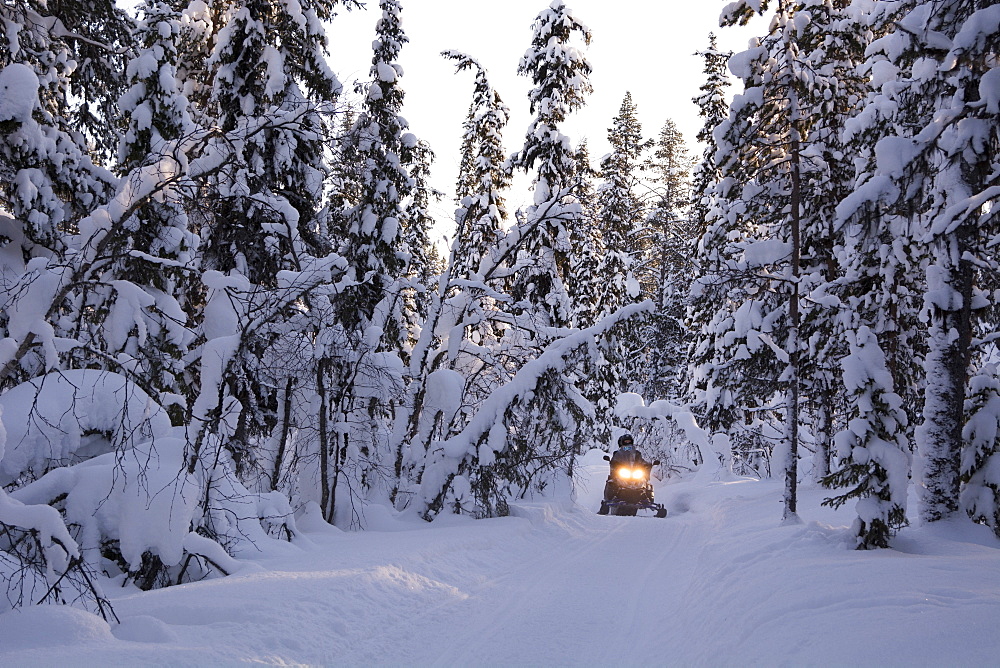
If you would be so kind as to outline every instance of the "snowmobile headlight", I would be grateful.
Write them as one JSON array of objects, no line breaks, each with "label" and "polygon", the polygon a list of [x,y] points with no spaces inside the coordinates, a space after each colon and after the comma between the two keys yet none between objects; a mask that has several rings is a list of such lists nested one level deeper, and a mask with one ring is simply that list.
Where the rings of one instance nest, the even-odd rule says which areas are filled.
[{"label": "snowmobile headlight", "polygon": [[632,472],[630,469],[622,467],[624,468],[619,468],[617,472],[619,477],[625,480],[632,478]]},{"label": "snowmobile headlight", "polygon": [[645,472],[642,468],[632,469],[631,476],[633,479],[640,480],[645,478]]}]

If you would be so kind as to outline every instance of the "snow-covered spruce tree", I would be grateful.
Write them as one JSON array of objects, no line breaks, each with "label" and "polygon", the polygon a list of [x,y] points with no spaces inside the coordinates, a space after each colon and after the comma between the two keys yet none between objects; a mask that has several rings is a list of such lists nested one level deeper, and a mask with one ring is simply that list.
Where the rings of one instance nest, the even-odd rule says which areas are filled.
[{"label": "snow-covered spruce tree", "polygon": [[824,486],[838,488],[851,487],[841,495],[826,499],[823,504],[837,508],[851,499],[857,499],[858,516],[851,529],[858,549],[887,548],[892,535],[906,523],[906,504],[911,456],[905,430],[907,417],[902,408],[902,399],[892,391],[892,377],[887,368],[884,355],[873,332],[864,326],[847,333],[851,353],[842,360],[844,385],[852,411],[846,428],[836,435],[836,451],[839,469],[822,480]]},{"label": "snow-covered spruce tree", "polygon": [[[638,118],[636,105],[628,91],[608,131],[608,141],[612,151],[601,160],[600,175],[602,179],[598,192],[598,218],[602,227],[601,232],[605,242],[614,253],[620,256],[616,277],[626,275],[634,257],[637,253],[635,246],[637,233],[645,214],[645,206],[640,193],[640,178],[643,165],[643,155],[652,142],[643,141],[641,123]],[[613,287],[615,294],[606,298],[609,306],[614,306],[613,299],[623,303],[628,289],[623,284]]]},{"label": "snow-covered spruce tree", "polygon": [[[503,299],[504,281],[495,277],[504,266],[496,254],[507,215],[503,192],[509,186],[510,174],[504,163],[502,132],[510,113],[491,85],[485,70],[473,57],[452,50],[441,54],[457,63],[457,71],[473,70],[475,74],[473,97],[464,130],[458,191],[461,206],[456,212],[457,229],[447,266],[430,290],[428,314],[410,362],[410,378],[404,430],[398,446],[396,471],[400,482],[392,501],[402,508],[413,500],[426,466],[435,467],[437,454],[433,444],[462,430],[479,404],[505,380],[506,366],[496,356],[503,325],[496,322],[497,298]],[[441,507],[477,515],[494,512],[478,509],[470,491],[474,485],[478,491],[489,485],[477,457],[467,462],[457,486],[454,477],[446,480]],[[496,495],[492,489],[481,494],[489,499]],[[447,401],[442,401],[441,391],[448,387]]]},{"label": "snow-covered spruce tree", "polygon": [[350,428],[331,432],[321,461],[329,461],[335,480],[324,480],[323,508],[327,519],[334,520],[340,491],[354,499],[375,494],[390,497],[396,486],[392,466],[399,456],[389,441],[392,413],[403,392],[402,380],[403,360],[409,359],[412,340],[404,312],[408,250],[404,244],[407,202],[413,193],[414,181],[409,170],[419,144],[400,115],[404,97],[400,82],[403,72],[397,61],[407,38],[401,26],[401,3],[395,0],[381,0],[369,82],[358,88],[364,96],[356,121],[344,140],[357,167],[350,180],[356,190],[356,203],[344,213],[341,252],[347,262],[348,277],[356,284],[333,299],[339,352],[327,365],[329,376],[325,381],[330,424],[350,424]]},{"label": "snow-covered spruce tree", "polygon": [[[561,0],[555,0],[534,19],[531,45],[520,61],[518,72],[530,78],[535,86],[529,91],[530,110],[535,115],[527,131],[523,147],[509,159],[513,168],[535,172],[533,205],[527,211],[524,220],[512,233],[521,240],[512,288],[512,297],[523,305],[519,326],[529,345],[540,351],[555,339],[557,330],[573,323],[572,300],[569,293],[572,267],[574,229],[583,222],[583,212],[573,193],[577,164],[570,140],[559,129],[570,113],[580,108],[592,89],[588,78],[592,68],[573,38],[577,35],[584,44],[590,44],[591,32]],[[575,454],[591,444],[582,425],[590,419],[583,411],[575,388],[553,370],[538,383],[531,404],[521,406],[519,424],[512,434],[516,443],[507,449],[504,464],[511,467],[509,475],[540,476],[535,485],[544,487],[548,474],[539,474],[543,469],[572,471]]]},{"label": "snow-covered spruce tree", "polygon": [[[212,88],[199,115],[223,133],[217,141],[231,152],[226,168],[198,193],[202,204],[191,217],[200,234],[206,298],[195,318],[206,343],[200,362],[199,394],[192,408],[195,435],[187,469],[209,479],[235,474],[252,489],[272,489],[275,483],[276,457],[283,456],[287,412],[283,411],[290,379],[314,378],[316,364],[292,345],[300,336],[316,336],[314,322],[311,331],[293,303],[309,308],[316,305],[304,292],[330,274],[324,258],[330,249],[320,208],[326,165],[324,153],[327,130],[324,114],[340,92],[340,85],[325,61],[326,38],[318,15],[329,13],[332,2],[315,2],[304,5],[248,0],[213,7],[211,28],[225,25],[211,36],[212,52],[205,62],[205,84]],[[207,526],[218,519],[207,511],[213,500],[206,495],[205,532],[224,531],[224,527]]]},{"label": "snow-covered spruce tree", "polygon": [[390,312],[399,295],[393,293],[398,279],[405,271],[405,260],[399,254],[402,236],[403,202],[412,190],[412,180],[405,166],[410,162],[418,141],[406,131],[409,127],[400,115],[404,94],[400,84],[402,69],[397,62],[402,46],[409,41],[401,27],[401,3],[394,0],[382,0],[379,5],[383,13],[377,23],[371,74],[373,80],[367,86],[365,99],[348,141],[356,152],[356,159],[361,163],[359,203],[351,211],[343,253],[359,283],[359,287],[339,300],[344,325],[351,329],[374,325],[383,329],[384,346],[396,350],[405,336],[403,324]]},{"label": "snow-covered spruce tree", "polygon": [[[463,130],[458,173],[455,190],[455,201],[460,206],[463,198],[474,193],[476,185],[473,179],[473,173],[475,169],[477,134],[475,130],[476,120],[476,103],[475,98],[470,104],[466,119],[463,123]],[[476,61],[462,52],[454,51],[442,51],[442,56],[459,61],[458,67],[461,68],[464,60],[470,63],[465,68],[473,67],[472,63],[481,68]]]},{"label": "snow-covered spruce tree", "polygon": [[[966,430],[970,375],[981,379],[980,369],[986,360],[980,341],[984,330],[995,336],[998,268],[997,245],[1000,234],[997,169],[994,158],[1000,146],[1000,99],[996,84],[1000,70],[993,56],[1000,45],[1000,5],[955,0],[934,5],[931,13],[922,15],[920,6],[904,20],[905,26],[919,20],[925,28],[946,34],[952,43],[933,74],[914,68],[911,86],[936,96],[935,117],[912,138],[915,149],[933,152],[934,179],[929,195],[928,227],[929,257],[925,303],[929,313],[928,352],[925,367],[927,386],[922,412],[924,421],[918,431],[918,446],[922,467],[921,515],[926,522],[945,518],[959,508],[963,459],[976,459],[963,454],[962,449],[982,452],[982,442],[969,443],[969,438],[983,439],[974,427]],[[972,465],[965,472],[969,480],[979,472],[976,482],[984,489],[996,488],[1000,475]],[[977,420],[982,420],[982,387],[975,389],[977,401],[969,401]],[[922,36],[932,53],[938,43]]]},{"label": "snow-covered spruce tree", "polygon": [[131,54],[135,24],[130,15],[113,0],[64,0],[60,2],[48,2],[31,0],[22,4],[46,17],[45,25],[67,49],[65,65],[73,64],[69,76],[69,90],[71,97],[66,100],[66,129],[85,137],[83,145],[92,147],[94,162],[106,165],[114,161],[120,127],[116,100],[125,90],[125,65]]},{"label": "snow-covered spruce tree", "polygon": [[994,70],[987,54],[996,49],[998,8],[994,4],[979,10],[974,2],[903,3],[875,17],[895,27],[870,50],[888,65],[876,70],[888,75],[859,121],[857,133],[877,131],[877,139],[856,193],[839,212],[854,222],[874,215],[901,220],[899,234],[920,239],[926,258],[927,351],[923,369],[927,378],[921,425],[917,430],[922,520],[933,521],[949,517],[959,509],[963,462],[975,462],[978,455],[963,456],[963,448],[968,448],[965,411],[969,377],[978,377],[977,368],[986,361],[979,343],[981,334],[995,329],[995,321],[984,323],[983,316],[995,307],[995,255],[990,244],[995,244],[997,226],[994,205],[995,174],[990,159],[997,146],[997,110],[991,83]]},{"label": "snow-covered spruce tree", "polygon": [[[569,232],[572,257],[570,269],[573,322],[579,327],[588,327],[600,318],[640,299],[639,285],[633,273],[636,264],[638,238],[645,207],[639,194],[642,152],[649,146],[642,141],[641,126],[630,94],[626,93],[618,114],[613,120],[607,134],[612,151],[603,158],[599,175],[602,181],[595,193],[590,191],[591,169],[586,141],[577,150],[574,197],[581,206],[581,214]],[[600,359],[581,370],[581,381],[578,386],[595,410],[595,442],[611,443],[612,408],[619,393],[635,387],[641,366],[640,323],[628,321],[600,342]]]},{"label": "snow-covered spruce tree", "polygon": [[[526,133],[524,147],[510,158],[512,168],[536,172],[534,184],[534,204],[527,212],[518,233],[524,240],[518,262],[524,265],[515,278],[514,297],[531,303],[542,327],[568,326],[572,319],[572,307],[565,280],[570,270],[572,258],[571,233],[582,213],[572,193],[577,162],[569,140],[559,129],[570,113],[580,108],[591,90],[589,76],[591,69],[581,50],[571,42],[577,32],[585,44],[590,42],[591,33],[561,0],[553,0],[552,5],[537,16],[533,25],[532,45],[521,59],[518,72],[531,78],[534,86],[529,93],[530,109],[535,115]],[[538,342],[543,343],[547,337],[543,335]]]},{"label": "snow-covered spruce tree", "polygon": [[[94,203],[90,215],[71,219],[61,228],[60,247],[72,252],[49,252],[25,262],[22,247],[23,232],[13,220],[8,228],[13,252],[3,253],[2,272],[11,299],[6,303],[0,384],[26,372],[35,377],[0,394],[5,415],[6,453],[2,456],[3,488],[16,488],[17,503],[10,503],[5,491],[0,504],[4,506],[3,535],[15,542],[4,547],[6,565],[11,557],[25,566],[18,575],[28,577],[36,566],[53,575],[55,568],[68,575],[64,582],[51,582],[53,599],[66,603],[78,567],[97,568],[105,547],[114,554],[123,525],[136,526],[119,504],[135,509],[148,508],[151,488],[159,491],[189,482],[180,472],[185,445],[178,439],[153,443],[150,439],[165,433],[153,428],[153,421],[167,431],[171,424],[157,402],[128,380],[99,368],[80,370],[68,369],[59,352],[88,350],[87,341],[69,339],[64,314],[80,304],[78,288],[92,284],[108,262],[106,252],[115,236],[139,208],[163,190],[167,180],[154,166],[146,165],[144,178],[122,181],[114,200],[105,206]],[[0,85],[17,89],[24,106],[4,107],[18,130],[43,138],[31,112],[38,112],[37,78],[26,66],[10,65],[0,72],[2,80],[13,72],[22,77],[23,88],[6,79]],[[38,507],[52,503],[65,512],[75,509],[76,517],[64,521],[73,527],[73,539],[86,543],[81,550],[52,528],[59,515]],[[125,568],[135,574],[154,562],[140,539]],[[190,543],[190,551],[175,543],[170,552],[179,559],[205,550]],[[140,301],[140,289],[120,280],[115,286]],[[186,534],[189,520],[179,501],[175,516]],[[27,534],[41,530],[57,539],[58,547]],[[91,359],[95,367],[107,366],[96,350]],[[90,456],[104,455],[104,464],[91,466]],[[74,458],[89,460],[70,470],[66,468]],[[145,456],[129,457],[145,446]],[[58,164],[59,152],[47,156]],[[166,491],[160,499],[178,498]],[[110,514],[97,519],[101,507]],[[72,143],[60,147],[69,154]],[[62,350],[54,344],[59,336]],[[170,513],[155,515],[160,520]]]},{"label": "snow-covered spruce tree", "polygon": [[[479,349],[472,357],[485,356],[477,362],[468,361],[476,368],[481,364],[496,365],[497,361],[486,350],[493,350],[502,333],[502,326],[492,321],[492,313],[498,308],[492,292],[505,295],[507,281],[495,278],[486,285],[473,285],[482,280],[483,262],[496,273],[495,260],[491,256],[504,236],[504,228],[509,215],[504,194],[510,185],[511,176],[502,144],[502,134],[509,118],[509,110],[489,81],[487,72],[478,62],[466,55],[456,52],[443,52],[445,56],[455,61],[457,71],[474,70],[475,76],[470,119],[463,145],[463,162],[467,158],[466,151],[471,151],[468,160],[470,171],[464,177],[468,183],[468,191],[464,192],[456,216],[456,245],[450,274],[452,282],[470,281],[459,289],[466,292],[463,303],[463,319],[471,324],[466,332],[468,342]],[[485,384],[476,389],[467,386],[466,393],[481,398],[492,389],[496,380],[494,374],[468,370],[470,380],[478,376]],[[452,355],[448,367],[455,369],[457,361]]]},{"label": "snow-covered spruce tree", "polygon": [[288,6],[257,0],[245,0],[235,5],[228,24],[215,36],[217,44],[209,63],[214,73],[211,103],[219,127],[227,133],[239,129],[246,137],[238,147],[240,163],[219,186],[220,205],[215,218],[202,233],[207,266],[223,272],[239,271],[255,284],[270,287],[291,249],[314,224],[323,174],[322,155],[323,126],[317,108],[338,96],[341,86],[325,62],[325,38],[316,16],[295,17]]},{"label": "snow-covered spruce tree", "polygon": [[[460,190],[460,207],[456,213],[456,243],[451,272],[452,280],[482,281],[482,263],[494,252],[505,233],[504,228],[509,215],[504,193],[510,187],[511,175],[502,143],[502,135],[509,118],[510,111],[490,82],[486,71],[478,62],[467,55],[447,50],[442,55],[456,62],[456,71],[474,70],[475,75],[469,122],[463,142],[462,164],[469,169],[464,175],[467,191]],[[492,347],[501,335],[496,323],[490,322],[490,312],[496,309],[495,299],[487,293],[491,290],[506,291],[506,281],[496,280],[490,282],[488,290],[468,287],[467,319],[477,321],[466,334],[475,346]],[[490,259],[486,264],[493,267],[496,260]]]},{"label": "snow-covered spruce tree", "polygon": [[[129,375],[165,405],[172,405],[172,416],[179,425],[184,419],[195,389],[185,380],[187,351],[193,337],[187,317],[199,295],[194,263],[198,239],[190,230],[183,192],[167,187],[137,210],[132,218],[110,233],[106,257],[82,295],[83,304],[76,328],[76,337],[86,344],[77,354],[76,364],[84,368],[93,368],[95,354],[104,357],[104,366]],[[118,172],[138,191],[143,187],[139,180],[150,178],[147,167],[156,166],[163,180],[182,173],[183,143],[195,133],[187,99],[179,92],[176,77],[177,54],[175,45],[180,31],[179,14],[160,1],[140,6],[144,16],[136,34],[137,50],[126,71],[129,87],[118,104],[127,121],[118,152]]]},{"label": "snow-covered spruce tree", "polygon": [[857,19],[847,0],[807,0],[800,3],[798,12],[809,17],[800,27],[799,43],[804,67],[818,74],[813,84],[803,92],[803,107],[809,110],[809,121],[806,125],[807,167],[804,173],[804,188],[808,195],[808,207],[803,218],[802,237],[803,274],[802,293],[805,297],[801,329],[803,351],[801,374],[805,412],[811,438],[813,480],[820,480],[829,474],[834,433],[843,426],[836,419],[847,411],[841,389],[838,361],[848,353],[843,329],[857,329],[857,323],[850,323],[856,312],[826,294],[850,289],[851,281],[840,281],[843,271],[837,259],[843,243],[842,228],[836,224],[835,208],[852,192],[854,185],[854,156],[844,143],[844,128],[859,111],[861,103],[870,89],[870,83],[857,71],[872,35]]},{"label": "snow-covered spruce tree", "polygon": [[[570,297],[573,311],[574,327],[586,328],[608,313],[608,309],[624,294],[627,298],[629,286],[638,292],[635,282],[624,268],[632,263],[631,255],[624,251],[613,251],[606,245],[602,229],[602,213],[599,201],[599,189],[593,185],[599,174],[591,165],[588,142],[584,139],[576,150],[574,198],[581,207],[581,215],[570,232],[570,244],[573,250],[570,269],[571,283]],[[628,372],[640,366],[641,346],[634,340],[636,323],[627,322],[602,337],[597,348],[581,360],[582,366],[574,372],[576,386],[594,407],[593,442],[612,443],[612,409],[617,395],[629,387],[627,379],[638,374]],[[608,282],[607,275],[617,276],[613,282]]]},{"label": "snow-covered spruce tree", "polygon": [[[642,127],[630,93],[626,93],[619,110],[608,130],[608,140],[612,151],[602,159],[600,172],[602,183],[598,188],[596,217],[600,226],[603,256],[597,270],[603,284],[596,310],[591,309],[586,318],[609,314],[630,303],[641,300],[640,285],[635,273],[639,266],[644,249],[640,247],[640,235],[646,212],[640,189],[643,155],[651,143],[642,140]],[[641,366],[641,322],[623,323],[624,330],[615,333],[605,346],[607,359],[601,383],[593,397],[596,401],[601,422],[607,422],[606,412],[611,408],[617,395],[638,385]]]},{"label": "snow-covered spruce tree", "polygon": [[[732,113],[710,130],[717,149],[711,156],[711,168],[717,173],[710,190],[697,194],[705,211],[704,230],[699,239],[695,256],[697,272],[692,283],[688,319],[694,334],[687,374],[687,399],[709,433],[725,433],[733,446],[733,469],[740,474],[770,475],[770,445],[766,437],[774,433],[765,419],[771,407],[776,373],[767,345],[759,334],[771,335],[774,318],[766,318],[762,299],[769,293],[755,285],[748,291],[747,275],[760,271],[742,260],[743,248],[749,243],[748,235],[755,229],[755,211],[743,212],[733,205],[753,177],[753,167],[766,164],[766,160],[740,155],[739,146],[754,147],[749,123],[755,114],[749,103],[758,87],[751,81],[745,84],[745,93],[734,96]],[[760,60],[765,50],[759,46],[755,52]]]},{"label": "snow-covered spruce tree", "polygon": [[[778,459],[786,478],[785,518],[795,516],[799,407],[799,292],[802,202],[802,168],[801,151],[803,116],[800,103],[804,77],[799,77],[797,34],[792,19],[795,10],[786,2],[779,3],[769,34],[754,47],[730,60],[732,70],[744,81],[744,93],[734,97],[729,118],[716,130],[718,166],[724,176],[715,189],[715,205],[701,243],[700,274],[694,288],[693,319],[699,331],[692,376],[695,404],[704,411],[709,430],[729,432],[737,462],[753,462],[759,455],[767,429],[776,432],[781,424],[785,456]],[[729,6],[734,18],[741,11],[752,12],[743,2]]]},{"label": "snow-covered spruce tree", "polygon": [[708,49],[696,53],[704,59],[705,82],[698,89],[702,92],[691,100],[699,109],[699,116],[704,120],[695,139],[704,146],[701,159],[695,167],[691,185],[691,216],[697,222],[699,235],[705,231],[710,203],[709,193],[710,187],[720,179],[721,175],[716,164],[715,157],[718,147],[714,137],[714,131],[728,116],[729,107],[726,92],[730,85],[727,69],[727,64],[733,52],[719,51],[715,34],[710,32]]},{"label": "snow-covered spruce tree", "polygon": [[1000,438],[1000,374],[996,363],[987,363],[971,378],[966,403],[966,420],[963,431],[963,438],[966,445],[963,451],[961,466],[962,481],[964,485],[961,498],[961,506],[974,521],[990,526],[996,534],[1000,536]]},{"label": "snow-covered spruce tree", "polygon": [[446,51],[441,54],[456,62],[457,71],[474,70],[475,75],[473,95],[468,118],[464,126],[459,182],[456,192],[461,207],[457,219],[457,238],[459,243],[454,272],[455,277],[467,278],[478,271],[480,262],[501,237],[508,214],[503,193],[509,186],[510,178],[501,141],[503,131],[509,119],[509,110],[489,81],[487,72],[476,60],[465,54],[453,51]]},{"label": "snow-covered spruce tree", "polygon": [[[718,167],[723,176],[714,190],[716,204],[702,242],[704,274],[696,284],[694,317],[701,330],[693,379],[697,402],[703,404],[713,429],[730,431],[736,446],[757,449],[765,429],[780,430],[780,459],[786,479],[785,518],[795,516],[803,387],[812,380],[805,373],[808,338],[803,317],[804,299],[816,281],[826,282],[821,269],[812,266],[819,258],[805,253],[808,244],[831,247],[831,241],[821,241],[825,222],[819,219],[813,203],[828,197],[826,180],[816,176],[824,170],[822,138],[817,129],[826,90],[836,85],[835,69],[819,55],[816,62],[810,61],[814,45],[809,35],[821,35],[833,19],[832,8],[822,3],[778,2],[768,35],[754,47],[730,60],[730,67],[744,80],[745,92],[734,99],[729,119],[716,130]],[[755,11],[748,3],[732,3],[725,18],[732,24]],[[756,424],[747,440],[737,433],[750,414]]]},{"label": "snow-covered spruce tree", "polygon": [[[863,99],[860,112],[845,123],[841,138],[844,154],[856,164],[856,188],[836,210],[834,225],[843,231],[835,251],[843,276],[833,290],[843,305],[841,311],[846,331],[867,325],[877,336],[893,380],[895,392],[903,398],[903,409],[908,415],[907,440],[914,443],[914,428],[919,424],[923,390],[923,360],[926,354],[926,334],[921,319],[927,247],[921,242],[922,206],[916,197],[899,197],[891,201],[868,197],[875,180],[876,145],[887,134],[910,133],[918,118],[929,119],[930,107],[927,101],[914,96],[898,109],[906,115],[899,118],[885,105],[895,85],[900,43],[888,32],[906,10],[903,3],[873,5],[872,13],[858,13],[855,20],[858,35],[867,33],[872,41],[866,61],[859,65],[859,72],[870,77],[870,90]],[[909,61],[918,56],[917,50],[903,49]]]},{"label": "snow-covered spruce tree", "polygon": [[0,8],[0,17],[3,21],[4,39],[0,40],[0,70],[3,74],[3,124],[0,136],[0,206],[17,221],[19,243],[23,245],[26,258],[45,252],[59,254],[65,252],[63,232],[73,229],[75,222],[87,214],[90,208],[108,201],[117,182],[110,172],[96,166],[89,152],[86,137],[73,126],[73,65],[72,48],[67,42],[57,20],[34,3],[5,3]]},{"label": "snow-covered spruce tree", "polygon": [[[580,362],[582,350],[594,350],[576,343],[564,345],[564,337],[572,323],[572,301],[562,280],[573,267],[572,244],[576,222],[584,213],[570,193],[577,179],[578,161],[557,126],[582,103],[590,69],[579,50],[568,42],[579,31],[586,41],[590,34],[561,2],[555,2],[535,19],[533,45],[521,62],[521,72],[532,76],[536,86],[529,95],[536,117],[526,138],[524,150],[513,156],[509,164],[528,171],[537,165],[536,204],[519,217],[519,223],[480,259],[478,267],[467,278],[456,277],[437,291],[440,296],[460,288],[443,306],[434,337],[441,337],[430,358],[447,355],[450,348],[463,351],[462,362],[432,373],[434,409],[419,418],[423,433],[433,433],[435,419],[462,430],[441,431],[447,440],[438,441],[426,453],[416,497],[418,511],[428,519],[445,510],[488,516],[507,513],[507,499],[566,484],[578,446],[575,435],[588,402],[576,392],[573,370]],[[476,346],[467,341],[450,343],[450,338],[478,322],[478,316],[467,304],[487,294],[498,308],[489,315],[504,335],[494,346]],[[470,392],[462,399],[460,376],[476,369],[489,370],[491,378],[481,376],[465,389],[483,386],[488,393]],[[522,372],[517,391],[497,394]],[[471,407],[464,417],[454,416],[460,404]],[[540,354],[552,363],[540,367],[533,362]],[[506,294],[503,285],[509,281],[515,295]],[[497,384],[491,389],[482,385],[483,379]],[[477,432],[471,441],[463,435],[471,431]],[[486,433],[478,431],[487,422]]]},{"label": "snow-covered spruce tree", "polygon": [[[704,397],[697,398],[698,383],[692,382],[696,367],[705,370],[705,354],[711,355],[709,341],[705,336],[696,336],[697,330],[691,325],[704,326],[699,317],[708,317],[708,312],[692,309],[692,295],[693,279],[709,269],[696,263],[706,258],[701,251],[711,250],[698,242],[706,236],[713,199],[712,193],[722,176],[716,162],[717,145],[714,132],[728,117],[729,107],[725,90],[731,85],[728,79],[727,64],[732,53],[719,51],[714,33],[709,35],[709,49],[697,54],[703,58],[706,81],[700,86],[701,94],[691,100],[698,106],[703,123],[697,134],[697,140],[705,146],[700,161],[696,162],[690,188],[690,207],[688,216],[695,228],[695,238],[686,255],[696,260],[694,268],[688,277],[688,292],[682,295],[686,306],[685,321],[681,324],[689,341],[685,351],[690,360],[699,359],[699,363],[689,363],[680,373],[678,393],[699,404],[699,412],[705,412]],[[670,355],[654,362],[647,396],[663,396],[669,393]],[[662,204],[654,205],[650,220],[651,227],[663,227],[678,217],[677,207],[663,208],[671,202],[661,199]],[[659,282],[660,287],[669,285],[664,275]],[[710,301],[702,300],[701,306],[711,308]],[[662,296],[674,303],[672,295],[668,293]],[[661,132],[661,143],[670,136]],[[661,270],[672,265],[661,261]],[[661,336],[655,350],[661,350]],[[723,421],[715,420],[717,427]]]},{"label": "snow-covered spruce tree", "polygon": [[649,399],[678,398],[682,393],[681,384],[685,352],[692,341],[685,321],[688,295],[694,270],[692,255],[698,235],[690,204],[690,179],[691,163],[684,140],[675,123],[668,119],[661,129],[649,167],[653,175],[653,203],[646,220],[645,235],[647,239],[641,273],[644,293],[652,295],[657,305],[645,329],[644,339],[647,345],[643,391],[643,395]]},{"label": "snow-covered spruce tree", "polygon": [[593,323],[595,315],[601,312],[603,303],[606,299],[607,283],[599,270],[606,261],[606,249],[600,222],[600,208],[597,201],[598,192],[594,182],[599,174],[593,167],[589,151],[589,145],[585,137],[576,149],[574,175],[574,197],[580,206],[581,218],[571,231],[570,245],[574,250],[570,272],[573,279],[570,295],[575,327],[585,327]]},{"label": "snow-covered spruce tree", "polygon": [[428,292],[437,276],[430,255],[435,246],[431,236],[434,220],[430,212],[431,201],[439,201],[444,194],[429,185],[430,168],[435,156],[427,142],[419,141],[413,152],[413,161],[410,171],[413,186],[410,199],[405,205],[403,244],[409,256],[407,277],[411,283],[405,305],[409,339],[406,351],[411,348],[422,322],[427,318]]},{"label": "snow-covered spruce tree", "polygon": [[[691,203],[690,216],[697,226],[697,240],[693,246],[698,252],[693,255],[698,262],[708,261],[712,243],[705,244],[709,216],[713,206],[713,193],[722,176],[716,162],[717,145],[714,132],[728,118],[729,106],[725,91],[730,85],[726,67],[732,52],[719,52],[714,34],[709,35],[709,50],[700,53],[705,62],[704,71],[706,80],[699,89],[703,92],[692,100],[699,108],[699,116],[704,119],[696,139],[705,145],[701,159],[697,164],[691,188]],[[691,298],[702,293],[705,288],[691,281],[687,297],[688,307],[685,328],[692,339],[686,352],[691,361],[684,372],[685,396],[697,406],[697,410],[704,415],[707,407],[705,397],[698,394],[705,387],[703,382],[695,382],[696,369],[705,370],[713,352],[711,334],[703,331],[699,336],[696,328],[705,326],[705,318],[711,317],[706,309],[711,309],[712,296],[700,300]],[[654,204],[652,224],[663,218],[665,223],[678,215],[673,209],[662,211],[660,206]],[[648,396],[660,396],[666,389],[665,384],[647,389]],[[691,279],[708,274],[710,266],[696,266]],[[717,418],[712,421],[716,428],[734,418],[731,410],[725,419]],[[654,383],[663,383],[659,378],[664,372],[658,363]],[[694,286],[699,286],[696,293],[689,292]],[[722,240],[713,237],[716,244]]]}]

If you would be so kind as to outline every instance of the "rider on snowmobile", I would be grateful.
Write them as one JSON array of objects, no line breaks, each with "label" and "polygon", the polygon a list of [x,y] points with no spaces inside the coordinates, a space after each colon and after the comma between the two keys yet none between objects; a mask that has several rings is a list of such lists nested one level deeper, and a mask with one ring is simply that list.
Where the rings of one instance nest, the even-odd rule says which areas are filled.
[{"label": "rider on snowmobile", "polygon": [[635,516],[638,509],[653,510],[658,518],[667,517],[667,509],[662,505],[654,502],[652,485],[649,478],[652,468],[660,463],[658,460],[651,462],[646,461],[635,447],[633,437],[626,433],[621,436],[618,441],[619,449],[610,457],[605,454],[604,459],[610,463],[611,470],[605,486],[604,497],[598,514],[605,515],[610,514]]},{"label": "rider on snowmobile", "polygon": [[[642,468],[646,470],[646,481],[653,464],[644,460],[641,454],[635,447],[633,437],[627,433],[619,437],[618,443],[619,449],[611,456],[610,465],[613,473],[620,465],[627,465],[630,469]],[[610,501],[615,497],[617,490],[613,475],[610,475],[606,484],[604,496],[605,501]]]}]

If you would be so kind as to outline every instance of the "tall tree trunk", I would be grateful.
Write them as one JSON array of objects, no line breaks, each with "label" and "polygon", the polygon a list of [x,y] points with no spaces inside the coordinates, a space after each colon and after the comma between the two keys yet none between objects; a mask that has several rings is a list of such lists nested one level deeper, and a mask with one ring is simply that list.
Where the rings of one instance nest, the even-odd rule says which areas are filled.
[{"label": "tall tree trunk", "polygon": [[329,443],[327,415],[329,409],[326,396],[326,376],[327,358],[322,358],[317,365],[317,390],[320,408],[318,418],[320,457],[321,499],[320,504],[322,514],[328,521],[332,521],[331,493],[329,481]]},{"label": "tall tree trunk", "polygon": [[964,410],[968,371],[971,359],[973,266],[965,257],[974,223],[967,222],[936,243],[938,262],[928,267],[928,291],[940,295],[931,304],[931,322],[926,369],[927,381],[920,444],[923,467],[922,519],[928,523],[951,516],[959,508],[960,478],[960,462],[963,439]]},{"label": "tall tree trunk", "polygon": [[271,490],[278,490],[278,483],[291,424],[291,419],[292,397],[294,386],[294,378],[288,378],[286,385],[283,403],[282,427],[280,436],[271,479]]},{"label": "tall tree trunk", "polygon": [[[788,389],[786,393],[787,413],[786,436],[788,443],[788,458],[786,466],[783,519],[787,521],[797,517],[797,500],[799,404],[800,346],[799,336],[800,318],[800,296],[799,292],[801,243],[801,177],[800,154],[801,135],[799,127],[800,119],[799,101],[793,76],[789,85],[789,104],[791,152],[790,165],[791,196],[790,200],[791,245],[790,271],[791,293],[789,306],[788,363]],[[790,63],[793,55],[788,48]]]}]

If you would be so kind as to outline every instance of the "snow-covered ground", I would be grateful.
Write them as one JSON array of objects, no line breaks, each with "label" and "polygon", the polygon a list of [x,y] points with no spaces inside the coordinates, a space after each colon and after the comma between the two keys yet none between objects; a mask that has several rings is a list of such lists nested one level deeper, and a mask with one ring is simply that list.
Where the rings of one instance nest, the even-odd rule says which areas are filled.
[{"label": "snow-covered ground", "polygon": [[596,516],[606,465],[596,451],[586,458],[577,504],[520,504],[512,517],[481,521],[445,517],[434,523],[369,514],[369,531],[346,533],[306,518],[300,522],[309,540],[273,548],[239,575],[145,593],[106,585],[122,624],[110,626],[91,614],[68,607],[42,606],[0,614],[0,666],[311,664],[362,665],[908,665],[996,665],[1000,650],[1000,544],[989,530],[962,522],[904,529],[891,550],[857,552],[844,541],[852,510],[820,508],[824,489],[802,489],[799,525],[781,526],[781,485],[778,481],[686,482],[659,485],[656,497],[671,510],[667,519]]}]

